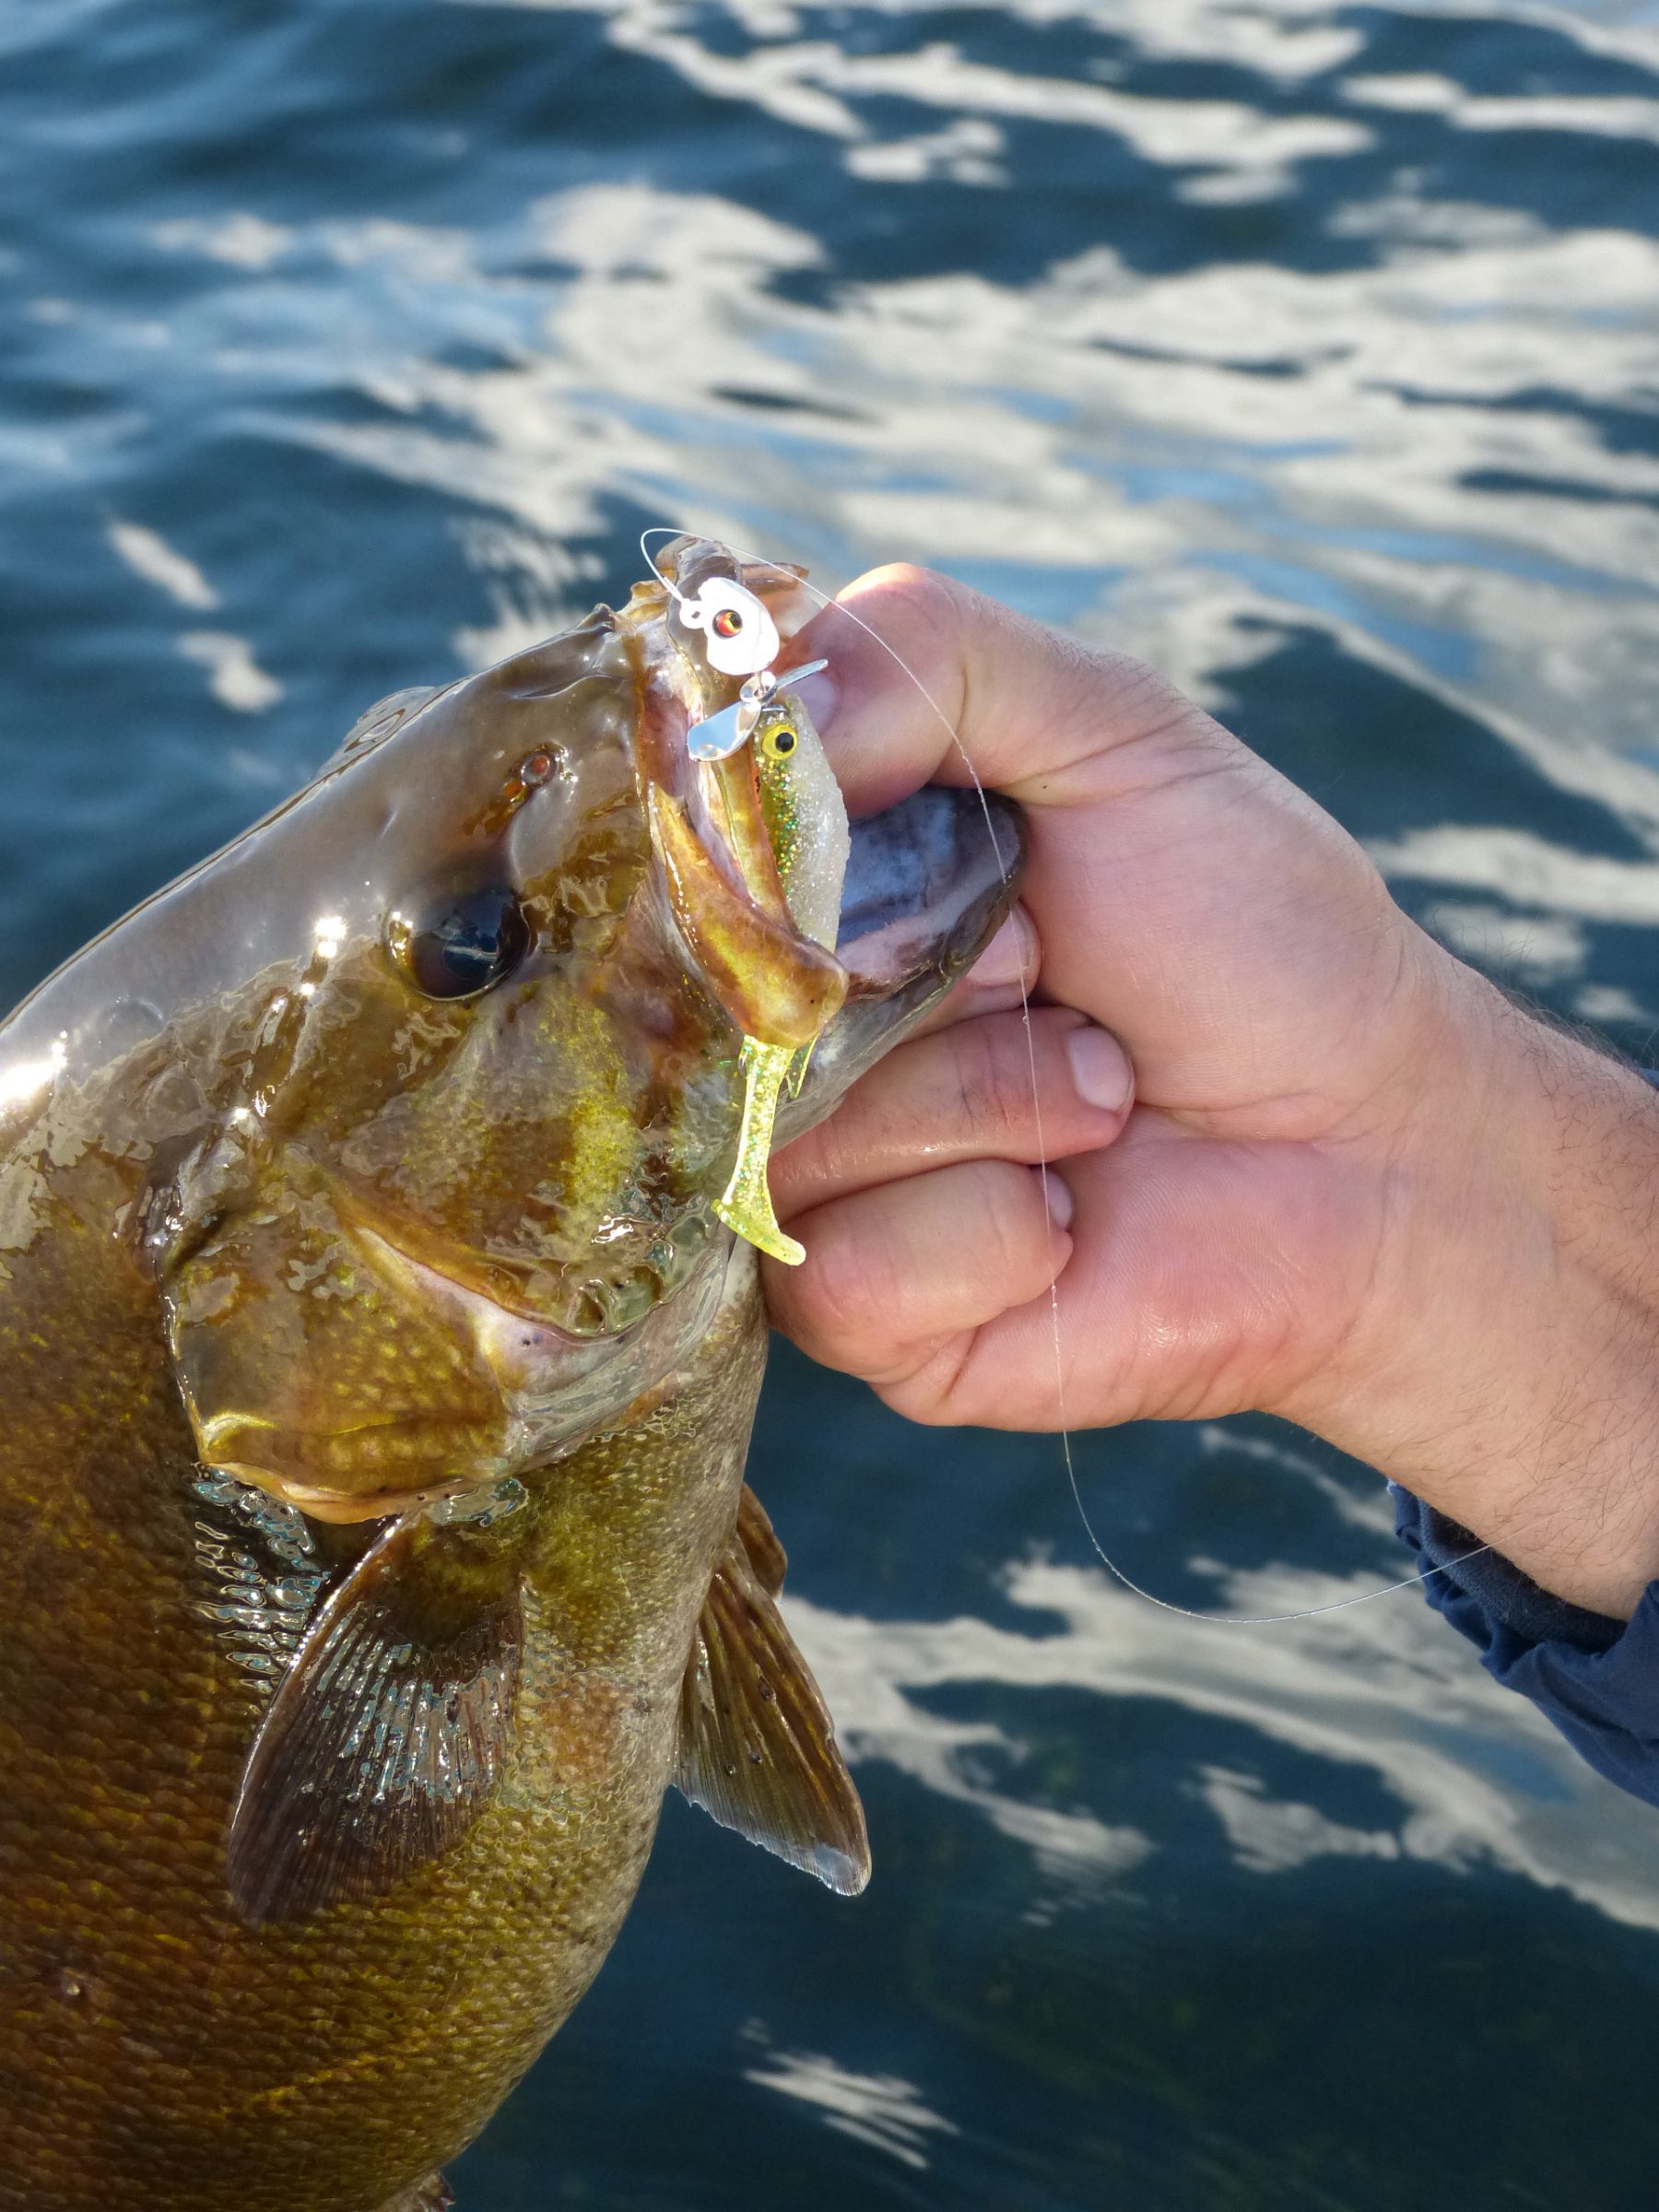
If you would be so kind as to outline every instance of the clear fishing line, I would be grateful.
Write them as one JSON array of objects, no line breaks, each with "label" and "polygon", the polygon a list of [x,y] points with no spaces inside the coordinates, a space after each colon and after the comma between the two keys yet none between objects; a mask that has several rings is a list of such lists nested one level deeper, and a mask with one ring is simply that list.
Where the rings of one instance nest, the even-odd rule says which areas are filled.
[{"label": "clear fishing line", "polygon": [[[1158,1596],[1133,1580],[1110,1555],[1100,1540],[1083,1500],[1066,1415],[1058,1270],[1049,1287],[1056,1413],[1065,1472],[1079,1521],[1097,1558],[1115,1582],[1138,1599],[1164,1612],[1206,1626],[1238,1628],[1288,1624],[1336,1613],[1427,1583],[1432,1576],[1486,1554],[1493,1547],[1484,1543],[1445,1563],[1445,1569],[1430,1567],[1373,1590],[1300,1610],[1254,1617],[1191,1609]],[[984,784],[960,735],[936,699],[898,650],[849,606],[801,577],[798,585],[823,608],[851,620],[882,650],[908,679],[940,724],[968,771],[1006,889],[1012,880],[1004,868]],[[1051,1253],[1055,1230],[1049,1202],[1050,1172],[1043,1126],[1030,997],[1022,971],[1018,980],[1037,1143],[1040,1184],[1050,1225]],[[657,567],[646,541],[659,535],[697,535],[658,525],[641,534],[641,551],[649,568],[678,604],[683,596]],[[741,562],[774,569],[789,566],[717,539]]]}]

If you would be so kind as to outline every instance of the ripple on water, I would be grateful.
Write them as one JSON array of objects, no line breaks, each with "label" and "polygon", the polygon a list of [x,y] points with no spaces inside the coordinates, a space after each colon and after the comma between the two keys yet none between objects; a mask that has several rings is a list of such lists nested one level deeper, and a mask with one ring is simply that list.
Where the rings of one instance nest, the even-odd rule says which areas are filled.
[{"label": "ripple on water", "polygon": [[[1405,900],[1464,953],[1641,1049],[1655,1018],[1653,925],[1659,917],[1659,27],[1647,5],[1335,7],[1314,0],[1009,0],[935,7],[644,0],[250,9],[65,0],[0,17],[0,555],[6,580],[0,940],[7,997],[319,763],[371,700],[501,655],[628,583],[641,525],[677,519],[812,563],[820,582],[895,556],[934,561],[1081,634],[1156,658],[1364,836]],[[1494,2205],[1646,2202],[1643,2050],[1659,1921],[1649,1818],[1592,1779],[1407,1596],[1285,1630],[1208,1632],[1138,1607],[1089,1566],[1052,1441],[925,1436],[788,1357],[763,1407],[755,1477],[794,1554],[794,1618],[826,1681],[871,1805],[877,1883],[849,1909],[673,1809],[638,1913],[592,2000],[464,2170],[472,2204],[761,2206],[809,2182],[826,2204],[1439,2207],[1446,2171]],[[1264,1423],[1084,1441],[1089,1509],[1140,1577],[1185,1604],[1273,1611],[1390,1579],[1396,1560],[1367,1477]]]}]

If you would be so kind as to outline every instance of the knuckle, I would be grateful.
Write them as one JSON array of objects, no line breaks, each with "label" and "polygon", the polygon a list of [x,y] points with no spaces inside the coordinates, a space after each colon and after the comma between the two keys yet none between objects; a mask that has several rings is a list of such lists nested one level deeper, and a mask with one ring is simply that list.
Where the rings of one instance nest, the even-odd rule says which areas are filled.
[{"label": "knuckle", "polygon": [[1200,714],[1202,711],[1155,667],[1127,653],[1110,649],[1077,647],[1080,676],[1086,673],[1098,687],[1103,677],[1109,684],[1119,710],[1131,724],[1148,727],[1162,726]]},{"label": "knuckle", "polygon": [[1004,1293],[1005,1304],[1020,1303],[1027,1282],[1032,1277],[1037,1229],[1041,1214],[1041,1201],[1029,1171],[1009,1167],[987,1177],[984,1207],[987,1241],[986,1260]]},{"label": "knuckle", "polygon": [[1014,1144],[1026,1135],[1032,1114],[1030,1064],[1022,1038],[1009,1022],[986,1020],[961,1024],[952,1032],[952,1070],[958,1110],[971,1135],[994,1150]]},{"label": "knuckle", "polygon": [[890,1349],[896,1318],[892,1263],[882,1240],[871,1234],[852,1234],[846,1226],[825,1222],[818,1236],[807,1241],[808,1258],[791,1288],[793,1311],[800,1316],[812,1347],[834,1351],[839,1359],[858,1366],[880,1346]]},{"label": "knuckle", "polygon": [[970,611],[968,602],[971,596],[967,588],[937,571],[902,560],[879,566],[859,579],[856,597],[861,604],[875,595],[904,604],[907,618],[920,628],[956,628]]},{"label": "knuckle", "polygon": [[956,1387],[973,1340],[971,1333],[964,1333],[929,1343],[899,1372],[882,1381],[878,1387],[883,1402],[912,1422],[924,1426],[956,1425],[963,1418],[955,1405]]},{"label": "knuckle", "polygon": [[918,615],[958,619],[967,611],[971,595],[966,587],[938,571],[910,562],[895,562],[877,571],[885,582],[914,603]]},{"label": "knuckle", "polygon": [[1214,764],[1219,756],[1239,752],[1238,740],[1159,670],[1124,653],[1079,647],[1078,684],[1094,686],[1097,703],[1102,688],[1109,693],[1119,745],[1173,746],[1194,759]]}]

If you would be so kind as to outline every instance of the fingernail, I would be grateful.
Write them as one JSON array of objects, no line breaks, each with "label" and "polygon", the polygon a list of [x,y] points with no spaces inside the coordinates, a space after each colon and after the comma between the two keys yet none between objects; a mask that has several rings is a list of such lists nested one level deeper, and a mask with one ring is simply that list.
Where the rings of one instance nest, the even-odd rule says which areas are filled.
[{"label": "fingernail", "polygon": [[1077,1089],[1083,1101],[1103,1111],[1118,1112],[1128,1102],[1133,1088],[1133,1068],[1121,1044],[1108,1030],[1090,1025],[1073,1030],[1065,1042]]},{"label": "fingernail", "polygon": [[829,732],[839,701],[840,690],[832,668],[806,678],[798,687],[792,687],[788,695],[799,701],[814,729],[822,736]]},{"label": "fingernail", "polygon": [[1022,908],[1016,906],[973,966],[970,979],[977,987],[1000,988],[1018,982],[1029,971],[1035,947],[1035,934]]},{"label": "fingernail", "polygon": [[1041,1177],[1047,1211],[1051,1221],[1057,1230],[1065,1230],[1069,1228],[1075,1213],[1075,1200],[1069,1186],[1052,1166],[1041,1171]]}]

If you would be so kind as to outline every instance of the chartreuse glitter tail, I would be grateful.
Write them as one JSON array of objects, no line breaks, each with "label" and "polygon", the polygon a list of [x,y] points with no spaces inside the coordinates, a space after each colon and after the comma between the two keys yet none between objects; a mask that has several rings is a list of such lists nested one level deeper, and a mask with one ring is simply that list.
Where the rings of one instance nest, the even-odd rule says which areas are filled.
[{"label": "chartreuse glitter tail", "polygon": [[[791,920],[804,939],[830,950],[835,941],[850,841],[842,795],[803,705],[794,699],[773,699],[758,713],[741,775],[735,761],[724,771],[728,813],[748,828],[744,852],[760,855],[775,868]],[[784,1264],[800,1265],[805,1249],[779,1228],[769,1193],[768,1166],[780,1096],[798,1097],[814,1045],[773,1044],[746,1034],[740,1053],[746,1086],[736,1165],[714,1212],[736,1233]]]},{"label": "chartreuse glitter tail", "polygon": [[721,1220],[763,1253],[790,1265],[799,1265],[806,1256],[804,1246],[784,1232],[776,1220],[769,1189],[768,1166],[780,1093],[799,1052],[797,1046],[768,1044],[746,1036],[740,1056],[746,1086],[736,1161],[726,1189],[712,1209]]}]

